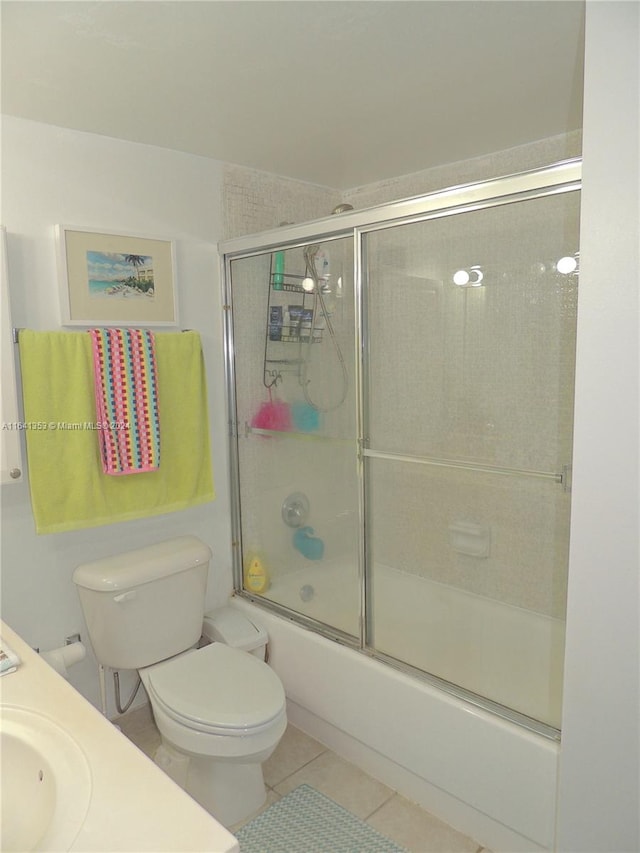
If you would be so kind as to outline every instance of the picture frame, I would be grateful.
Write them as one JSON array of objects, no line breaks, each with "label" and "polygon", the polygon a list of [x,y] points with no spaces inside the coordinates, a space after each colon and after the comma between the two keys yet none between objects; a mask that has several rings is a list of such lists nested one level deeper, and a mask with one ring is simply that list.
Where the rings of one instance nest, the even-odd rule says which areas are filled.
[{"label": "picture frame", "polygon": [[175,243],[169,239],[68,225],[57,225],[56,230],[61,316],[62,326],[138,326],[161,327],[178,326],[175,266]]}]

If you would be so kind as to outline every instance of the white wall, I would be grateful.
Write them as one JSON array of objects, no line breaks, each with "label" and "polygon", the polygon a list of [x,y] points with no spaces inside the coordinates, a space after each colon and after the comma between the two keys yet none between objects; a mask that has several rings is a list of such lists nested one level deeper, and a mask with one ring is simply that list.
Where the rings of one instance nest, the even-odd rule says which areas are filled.
[{"label": "white wall", "polygon": [[[152,518],[60,534],[38,536],[35,532],[27,482],[2,486],[2,617],[30,644],[43,650],[63,645],[65,636],[78,631],[88,640],[77,595],[71,576],[76,564],[176,535],[193,532],[209,544],[213,551],[208,594],[209,607],[224,603],[232,587],[231,574],[227,449],[220,289],[216,243],[222,235],[221,212],[222,164],[212,160],[17,119],[3,117],[3,223],[7,229],[9,274],[14,326],[43,330],[60,328],[53,225],[60,223],[170,237],[176,240],[178,295],[181,326],[201,332],[208,378],[211,435],[216,501],[193,509]],[[92,702],[99,703],[95,662],[91,656],[70,670],[71,682]]]},{"label": "white wall", "polygon": [[639,734],[640,724],[639,677],[638,430],[639,361],[638,356],[639,185],[639,102],[640,6],[635,2],[587,2],[580,294],[579,298],[572,525],[557,850],[584,853],[631,853],[640,849]]}]

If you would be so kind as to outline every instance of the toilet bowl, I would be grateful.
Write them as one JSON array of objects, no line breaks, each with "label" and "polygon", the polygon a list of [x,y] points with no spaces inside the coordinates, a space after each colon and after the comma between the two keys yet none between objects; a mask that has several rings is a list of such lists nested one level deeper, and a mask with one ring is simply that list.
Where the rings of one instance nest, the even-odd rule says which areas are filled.
[{"label": "toilet bowl", "polygon": [[139,670],[155,719],[163,741],[155,758],[156,762],[179,784],[222,823],[229,827],[261,807],[267,798],[260,765],[273,753],[286,728],[285,694],[281,682],[273,671],[256,657],[218,642]]},{"label": "toilet bowl", "polygon": [[[162,740],[154,761],[226,827],[245,819],[266,801],[261,763],[270,756],[286,729],[285,693],[280,680],[260,656],[267,634],[229,607],[204,616],[205,593],[211,550],[194,536],[184,536],[77,567],[74,576],[95,656],[102,668],[139,670]],[[203,631],[214,642],[197,649]]]}]

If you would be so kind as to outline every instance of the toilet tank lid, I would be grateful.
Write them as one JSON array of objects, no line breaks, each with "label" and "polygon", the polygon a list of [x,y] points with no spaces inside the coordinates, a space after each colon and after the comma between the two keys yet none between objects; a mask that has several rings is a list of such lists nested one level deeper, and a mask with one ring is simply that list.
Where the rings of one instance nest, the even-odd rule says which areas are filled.
[{"label": "toilet tank lid", "polygon": [[106,591],[127,589],[208,563],[212,555],[210,548],[196,537],[188,535],[167,540],[159,543],[80,565],[74,570],[73,581],[77,586],[91,590]]}]

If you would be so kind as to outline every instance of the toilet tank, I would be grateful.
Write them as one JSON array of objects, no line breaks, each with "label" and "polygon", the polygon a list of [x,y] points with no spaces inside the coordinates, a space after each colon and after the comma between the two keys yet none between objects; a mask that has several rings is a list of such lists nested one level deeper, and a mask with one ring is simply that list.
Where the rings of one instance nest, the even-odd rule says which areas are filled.
[{"label": "toilet tank", "polygon": [[182,536],[149,546],[78,566],[74,571],[73,580],[77,587],[92,646],[98,662],[113,669],[138,669],[176,655],[197,643],[201,635],[207,579],[211,550],[195,536]]}]

